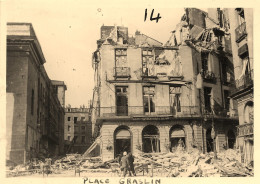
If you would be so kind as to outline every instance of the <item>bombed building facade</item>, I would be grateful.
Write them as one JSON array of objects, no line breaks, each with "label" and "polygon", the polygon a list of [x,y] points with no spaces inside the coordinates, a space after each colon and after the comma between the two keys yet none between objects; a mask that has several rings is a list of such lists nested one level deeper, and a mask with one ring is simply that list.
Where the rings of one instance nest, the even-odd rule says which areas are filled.
[{"label": "bombed building facade", "polygon": [[[228,97],[233,87],[229,85],[234,79],[233,64],[230,35],[226,27],[225,10],[212,9],[208,13],[192,8],[187,8],[180,22],[170,36],[169,40],[164,44],[136,30],[135,37],[128,37],[128,27],[112,26],[101,26],[101,37],[97,42],[98,48],[93,54],[93,67],[95,71],[95,87],[93,93],[91,119],[93,130],[93,135],[96,139],[95,144],[103,160],[113,159],[124,151],[136,154],[143,152],[174,152],[177,146],[181,145],[186,151],[195,146],[205,152],[213,151],[220,152],[225,149],[235,147],[238,121],[236,103]],[[211,14],[216,15],[216,19],[210,18]],[[93,146],[88,152],[95,150]]]},{"label": "bombed building facade", "polygon": [[[45,59],[39,42],[33,28],[31,23],[7,23],[7,58],[6,81],[6,111],[6,135],[7,139],[6,154],[6,159],[18,164],[24,163],[34,158],[41,158],[59,155],[63,153],[63,132],[62,128],[64,124],[64,110],[57,95],[57,91],[48,76],[44,67]],[[63,85],[66,88],[65,84],[61,81]]]},{"label": "bombed building facade", "polygon": [[235,9],[229,9],[230,25],[230,30],[231,34],[233,58],[234,62],[235,83],[235,87],[231,95],[232,98],[237,101],[238,105],[239,122],[238,131],[238,143],[242,157],[242,162],[248,164],[254,160],[254,100],[253,90],[254,88],[254,66],[253,43],[253,9],[249,8],[237,8]]}]

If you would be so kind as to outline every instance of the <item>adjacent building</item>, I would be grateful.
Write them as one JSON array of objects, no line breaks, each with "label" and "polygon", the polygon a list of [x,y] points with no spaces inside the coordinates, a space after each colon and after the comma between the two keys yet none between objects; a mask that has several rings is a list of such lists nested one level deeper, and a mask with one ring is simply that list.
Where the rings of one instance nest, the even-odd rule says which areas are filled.
[{"label": "adjacent building", "polygon": [[[164,44],[136,30],[135,37],[128,37],[128,27],[116,26],[101,26],[101,38],[97,42],[97,49],[93,54],[93,67],[95,71],[95,86],[93,94],[91,117],[93,136],[97,138],[94,144],[105,161],[117,157],[121,152],[126,151],[136,154],[143,152],[163,152],[174,151],[178,145],[182,145],[184,149],[188,150],[195,147],[208,152],[215,150],[219,152],[228,148],[236,148],[236,127],[238,123],[236,104],[229,97],[232,88],[229,84],[234,81],[233,64],[230,36],[221,21],[223,21],[223,12],[217,9],[211,9],[209,13],[193,8],[187,8],[180,22],[170,36],[169,40]],[[87,153],[96,149],[92,146]],[[216,19],[209,17],[216,14]]]},{"label": "adjacent building", "polygon": [[62,143],[63,135],[61,128],[64,123],[64,109],[59,100],[54,86],[48,76],[44,67],[46,61],[39,42],[33,28],[32,24],[28,23],[7,23],[7,64],[6,89],[7,101],[6,112],[7,110],[6,118],[7,156],[6,160],[10,160],[18,164],[26,162],[33,158],[43,158],[58,155],[63,153]]},{"label": "adjacent building", "polygon": [[64,135],[64,140],[67,142],[65,150],[66,153],[80,153],[80,154],[84,153],[91,144],[92,140],[92,129],[90,119],[89,108],[82,107],[78,108],[72,108],[68,106],[68,107],[65,108],[65,114]]},{"label": "adjacent building", "polygon": [[254,160],[253,153],[254,155],[254,97],[253,93],[254,87],[254,66],[253,43],[253,9],[247,8],[236,8],[232,9],[229,9],[230,30],[232,43],[232,48],[234,65],[235,79],[235,87],[231,95],[232,98],[237,101],[238,107],[239,118],[238,135],[238,143],[242,156],[242,161],[247,164]]}]

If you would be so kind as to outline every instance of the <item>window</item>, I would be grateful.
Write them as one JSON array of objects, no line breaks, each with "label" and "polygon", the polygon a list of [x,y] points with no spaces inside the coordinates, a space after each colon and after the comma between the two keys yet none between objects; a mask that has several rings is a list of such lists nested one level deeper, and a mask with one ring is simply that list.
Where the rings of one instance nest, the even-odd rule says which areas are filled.
[{"label": "window", "polygon": [[170,87],[170,99],[171,113],[174,115],[176,115],[176,112],[181,112],[181,104],[180,100],[181,92],[181,87]]},{"label": "window", "polygon": [[127,58],[127,49],[115,49],[115,76],[120,77],[129,77],[130,75],[130,68],[128,67]]},{"label": "window", "polygon": [[74,133],[78,133],[79,131],[79,127],[78,126],[74,126]]},{"label": "window", "polygon": [[72,126],[68,125],[68,131],[71,131],[71,127]]},{"label": "window", "polygon": [[228,66],[224,63],[222,63],[222,68],[221,66],[222,70],[221,73],[222,71],[222,79],[224,84],[229,83],[230,83],[231,79],[231,75],[229,71],[228,70]]},{"label": "window", "polygon": [[230,104],[229,95],[229,91],[228,90],[224,90],[224,97],[225,109],[228,110],[229,110]]},{"label": "window", "polygon": [[78,137],[78,136],[74,136],[74,143],[77,142],[79,141],[77,141]]},{"label": "window", "polygon": [[208,71],[209,70],[208,61],[208,57],[209,53],[202,52],[201,55],[202,69],[204,71]]},{"label": "window", "polygon": [[152,49],[143,49],[142,52],[142,58],[143,74],[145,76],[153,76],[155,75],[154,66],[154,54]]},{"label": "window", "polygon": [[117,112],[116,111],[117,115],[118,116],[127,116],[128,114],[128,97],[127,93],[128,91],[128,87],[124,86],[117,86],[116,89],[116,104],[117,110],[116,108]]},{"label": "window", "polygon": [[207,87],[205,87],[204,90],[204,99],[205,109],[209,114],[211,111],[211,88]]},{"label": "window", "polygon": [[31,113],[33,116],[34,112],[34,89],[32,89],[31,98]]},{"label": "window", "polygon": [[116,67],[126,67],[127,65],[127,49],[115,49],[115,55]]},{"label": "window", "polygon": [[68,141],[71,141],[71,136],[68,136]]},{"label": "window", "polygon": [[67,120],[70,121],[71,121],[71,117],[68,117]]},{"label": "window", "polygon": [[81,126],[82,133],[83,132],[85,132],[85,126]]},{"label": "window", "polygon": [[81,121],[84,121],[85,117],[81,117]]},{"label": "window", "polygon": [[244,23],[245,21],[244,13],[244,9],[242,8],[236,8],[236,10],[238,14],[238,24],[240,25]]},{"label": "window", "polygon": [[74,117],[74,123],[78,123],[77,122],[78,117]]},{"label": "window", "polygon": [[144,111],[146,114],[150,114],[154,112],[155,112],[155,106],[154,99],[155,91],[155,87],[144,87],[143,90],[143,99],[144,107]]},{"label": "window", "polygon": [[82,136],[81,143],[85,143],[85,136]]}]

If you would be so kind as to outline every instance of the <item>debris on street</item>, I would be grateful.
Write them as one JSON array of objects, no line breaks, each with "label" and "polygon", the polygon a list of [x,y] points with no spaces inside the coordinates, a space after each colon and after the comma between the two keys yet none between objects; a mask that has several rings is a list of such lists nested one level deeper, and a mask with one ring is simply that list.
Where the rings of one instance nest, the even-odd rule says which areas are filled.
[{"label": "debris on street", "polygon": [[[138,176],[149,176],[172,177],[232,177],[236,176],[247,177],[254,175],[254,170],[252,164],[246,166],[242,164],[239,159],[241,158],[238,152],[235,150],[230,149],[220,153],[215,161],[214,157],[214,153],[212,152],[204,154],[195,148],[188,152],[180,150],[173,153],[144,153],[135,156],[135,170]],[[55,174],[60,174],[67,170],[75,171],[75,175],[83,172],[98,173],[109,173],[113,176],[120,176],[120,167],[117,159],[113,159],[102,163],[101,157],[85,157],[79,154],[68,154],[64,157],[54,161],[50,159],[45,159],[45,162],[31,162],[31,163],[14,166],[9,164],[7,172],[7,176],[11,177],[23,175],[29,175],[37,173],[42,175]]]}]

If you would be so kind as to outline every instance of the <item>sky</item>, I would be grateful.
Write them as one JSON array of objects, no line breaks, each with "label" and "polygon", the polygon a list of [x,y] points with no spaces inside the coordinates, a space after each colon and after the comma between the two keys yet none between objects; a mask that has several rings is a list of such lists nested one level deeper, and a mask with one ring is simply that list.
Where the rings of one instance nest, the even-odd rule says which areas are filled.
[{"label": "sky", "polygon": [[[33,0],[6,0],[7,22],[28,22],[32,24],[43,51],[46,61],[44,65],[50,79],[64,81],[67,86],[65,101],[66,105],[69,104],[73,107],[78,107],[81,105],[88,105],[88,101],[92,99],[92,93],[94,85],[94,73],[92,67],[92,54],[97,48],[96,42],[100,37],[100,27],[103,25],[115,25],[128,27],[129,35],[134,35],[135,31],[138,30],[147,35],[163,43],[164,43],[170,38],[170,32],[174,30],[176,25],[184,13],[184,8],[175,8],[174,4],[155,4],[151,5],[148,0],[137,4],[127,4],[117,1],[102,1],[70,0]],[[161,19],[157,22],[148,20],[153,8],[155,17],[160,12]],[[144,12],[147,7],[148,18],[144,22]]]}]

